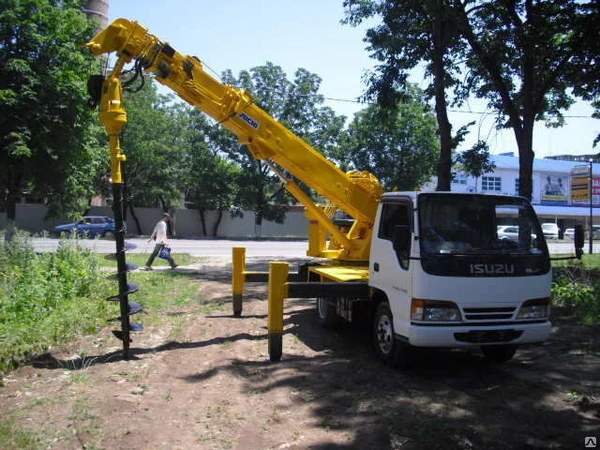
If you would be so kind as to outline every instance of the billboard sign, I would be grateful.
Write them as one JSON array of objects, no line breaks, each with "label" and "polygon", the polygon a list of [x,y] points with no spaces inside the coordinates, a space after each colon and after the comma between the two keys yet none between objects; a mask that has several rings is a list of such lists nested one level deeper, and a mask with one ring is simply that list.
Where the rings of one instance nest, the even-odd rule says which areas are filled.
[{"label": "billboard sign", "polygon": [[[575,166],[571,171],[571,203],[575,206],[588,206],[590,203],[589,193],[590,194],[589,184],[590,178],[590,165]],[[600,205],[600,177],[593,177],[592,182],[592,204],[596,206]]]},{"label": "billboard sign", "polygon": [[541,204],[562,205],[568,205],[568,190],[566,177],[564,175],[542,174]]}]

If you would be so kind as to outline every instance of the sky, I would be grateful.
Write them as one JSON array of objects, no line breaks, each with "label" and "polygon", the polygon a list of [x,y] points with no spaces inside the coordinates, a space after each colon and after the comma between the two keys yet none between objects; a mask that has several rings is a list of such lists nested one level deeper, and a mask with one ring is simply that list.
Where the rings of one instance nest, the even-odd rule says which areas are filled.
[{"label": "sky", "polygon": [[[290,81],[299,67],[321,76],[322,81],[320,92],[326,99],[326,105],[351,119],[356,112],[367,106],[356,101],[366,89],[362,78],[376,63],[370,58],[363,41],[366,26],[355,28],[340,23],[344,16],[343,0],[230,0],[223,2],[200,0],[173,0],[169,2],[156,0],[110,0],[109,21],[124,18],[137,21],[160,39],[170,43],[178,52],[198,57],[214,77],[229,69],[237,76],[240,72],[269,62],[282,67]],[[558,129],[548,129],[539,121],[534,128],[534,150],[537,158],[562,154],[580,154],[599,153],[600,147],[592,149],[593,140],[600,132],[600,120],[589,118],[593,109],[584,103],[578,103],[565,112],[566,125]],[[518,154],[512,130],[497,131],[494,126],[494,115],[482,101],[475,100],[449,113],[454,132],[466,122],[476,121],[460,150],[468,148],[479,139],[486,140],[493,154],[512,152]],[[428,81],[416,72],[410,80],[424,88]]]}]

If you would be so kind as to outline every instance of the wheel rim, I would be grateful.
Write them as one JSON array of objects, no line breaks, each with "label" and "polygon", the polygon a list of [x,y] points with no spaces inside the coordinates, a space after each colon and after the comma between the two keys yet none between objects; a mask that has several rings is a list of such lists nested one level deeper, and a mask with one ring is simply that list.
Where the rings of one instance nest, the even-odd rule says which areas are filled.
[{"label": "wheel rim", "polygon": [[317,302],[317,306],[318,314],[321,319],[325,319],[327,315],[328,303],[326,299],[324,298],[318,298]]},{"label": "wheel rim", "polygon": [[379,319],[377,326],[376,334],[377,342],[378,347],[383,354],[389,354],[392,348],[393,330],[392,324],[389,316],[383,314]]}]

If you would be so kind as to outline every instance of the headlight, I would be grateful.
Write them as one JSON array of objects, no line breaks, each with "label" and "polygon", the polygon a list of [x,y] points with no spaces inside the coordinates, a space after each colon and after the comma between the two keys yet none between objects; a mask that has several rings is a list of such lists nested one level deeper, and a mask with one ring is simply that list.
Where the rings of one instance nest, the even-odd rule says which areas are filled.
[{"label": "headlight", "polygon": [[520,309],[516,319],[544,319],[549,317],[550,309],[550,298],[541,298],[539,299],[535,299],[524,302]]},{"label": "headlight", "polygon": [[411,320],[418,321],[444,322],[453,321],[461,321],[461,317],[459,309],[455,304],[451,302],[428,300],[413,299],[411,303]]}]

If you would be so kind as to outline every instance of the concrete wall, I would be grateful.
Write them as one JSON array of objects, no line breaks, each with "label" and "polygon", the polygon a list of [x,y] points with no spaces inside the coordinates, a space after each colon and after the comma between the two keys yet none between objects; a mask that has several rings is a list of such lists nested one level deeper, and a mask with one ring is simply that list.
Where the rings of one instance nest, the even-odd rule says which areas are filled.
[{"label": "concrete wall", "polygon": [[[17,204],[16,215],[16,228],[35,234],[45,231],[49,232],[55,225],[71,222],[67,217],[45,220],[47,209],[44,205],[23,203]],[[263,221],[260,237],[280,237],[307,238],[308,232],[308,221],[303,212],[294,210],[287,213],[283,225],[267,221]],[[251,211],[245,211],[242,218],[232,218],[228,212],[223,213],[216,237],[235,238],[242,238],[259,237],[255,229],[255,213]],[[176,237],[204,237],[200,220],[200,213],[196,210],[183,209],[173,212],[173,232]],[[156,223],[162,216],[162,211],[155,208],[135,208],[135,214],[139,221],[141,230],[137,229],[136,223],[128,212],[127,220],[128,234],[150,235]],[[208,233],[211,233],[218,217],[218,211],[210,211],[205,214]],[[112,209],[108,207],[92,207],[88,214],[113,216]],[[0,229],[6,229],[6,213],[0,213]]]}]

